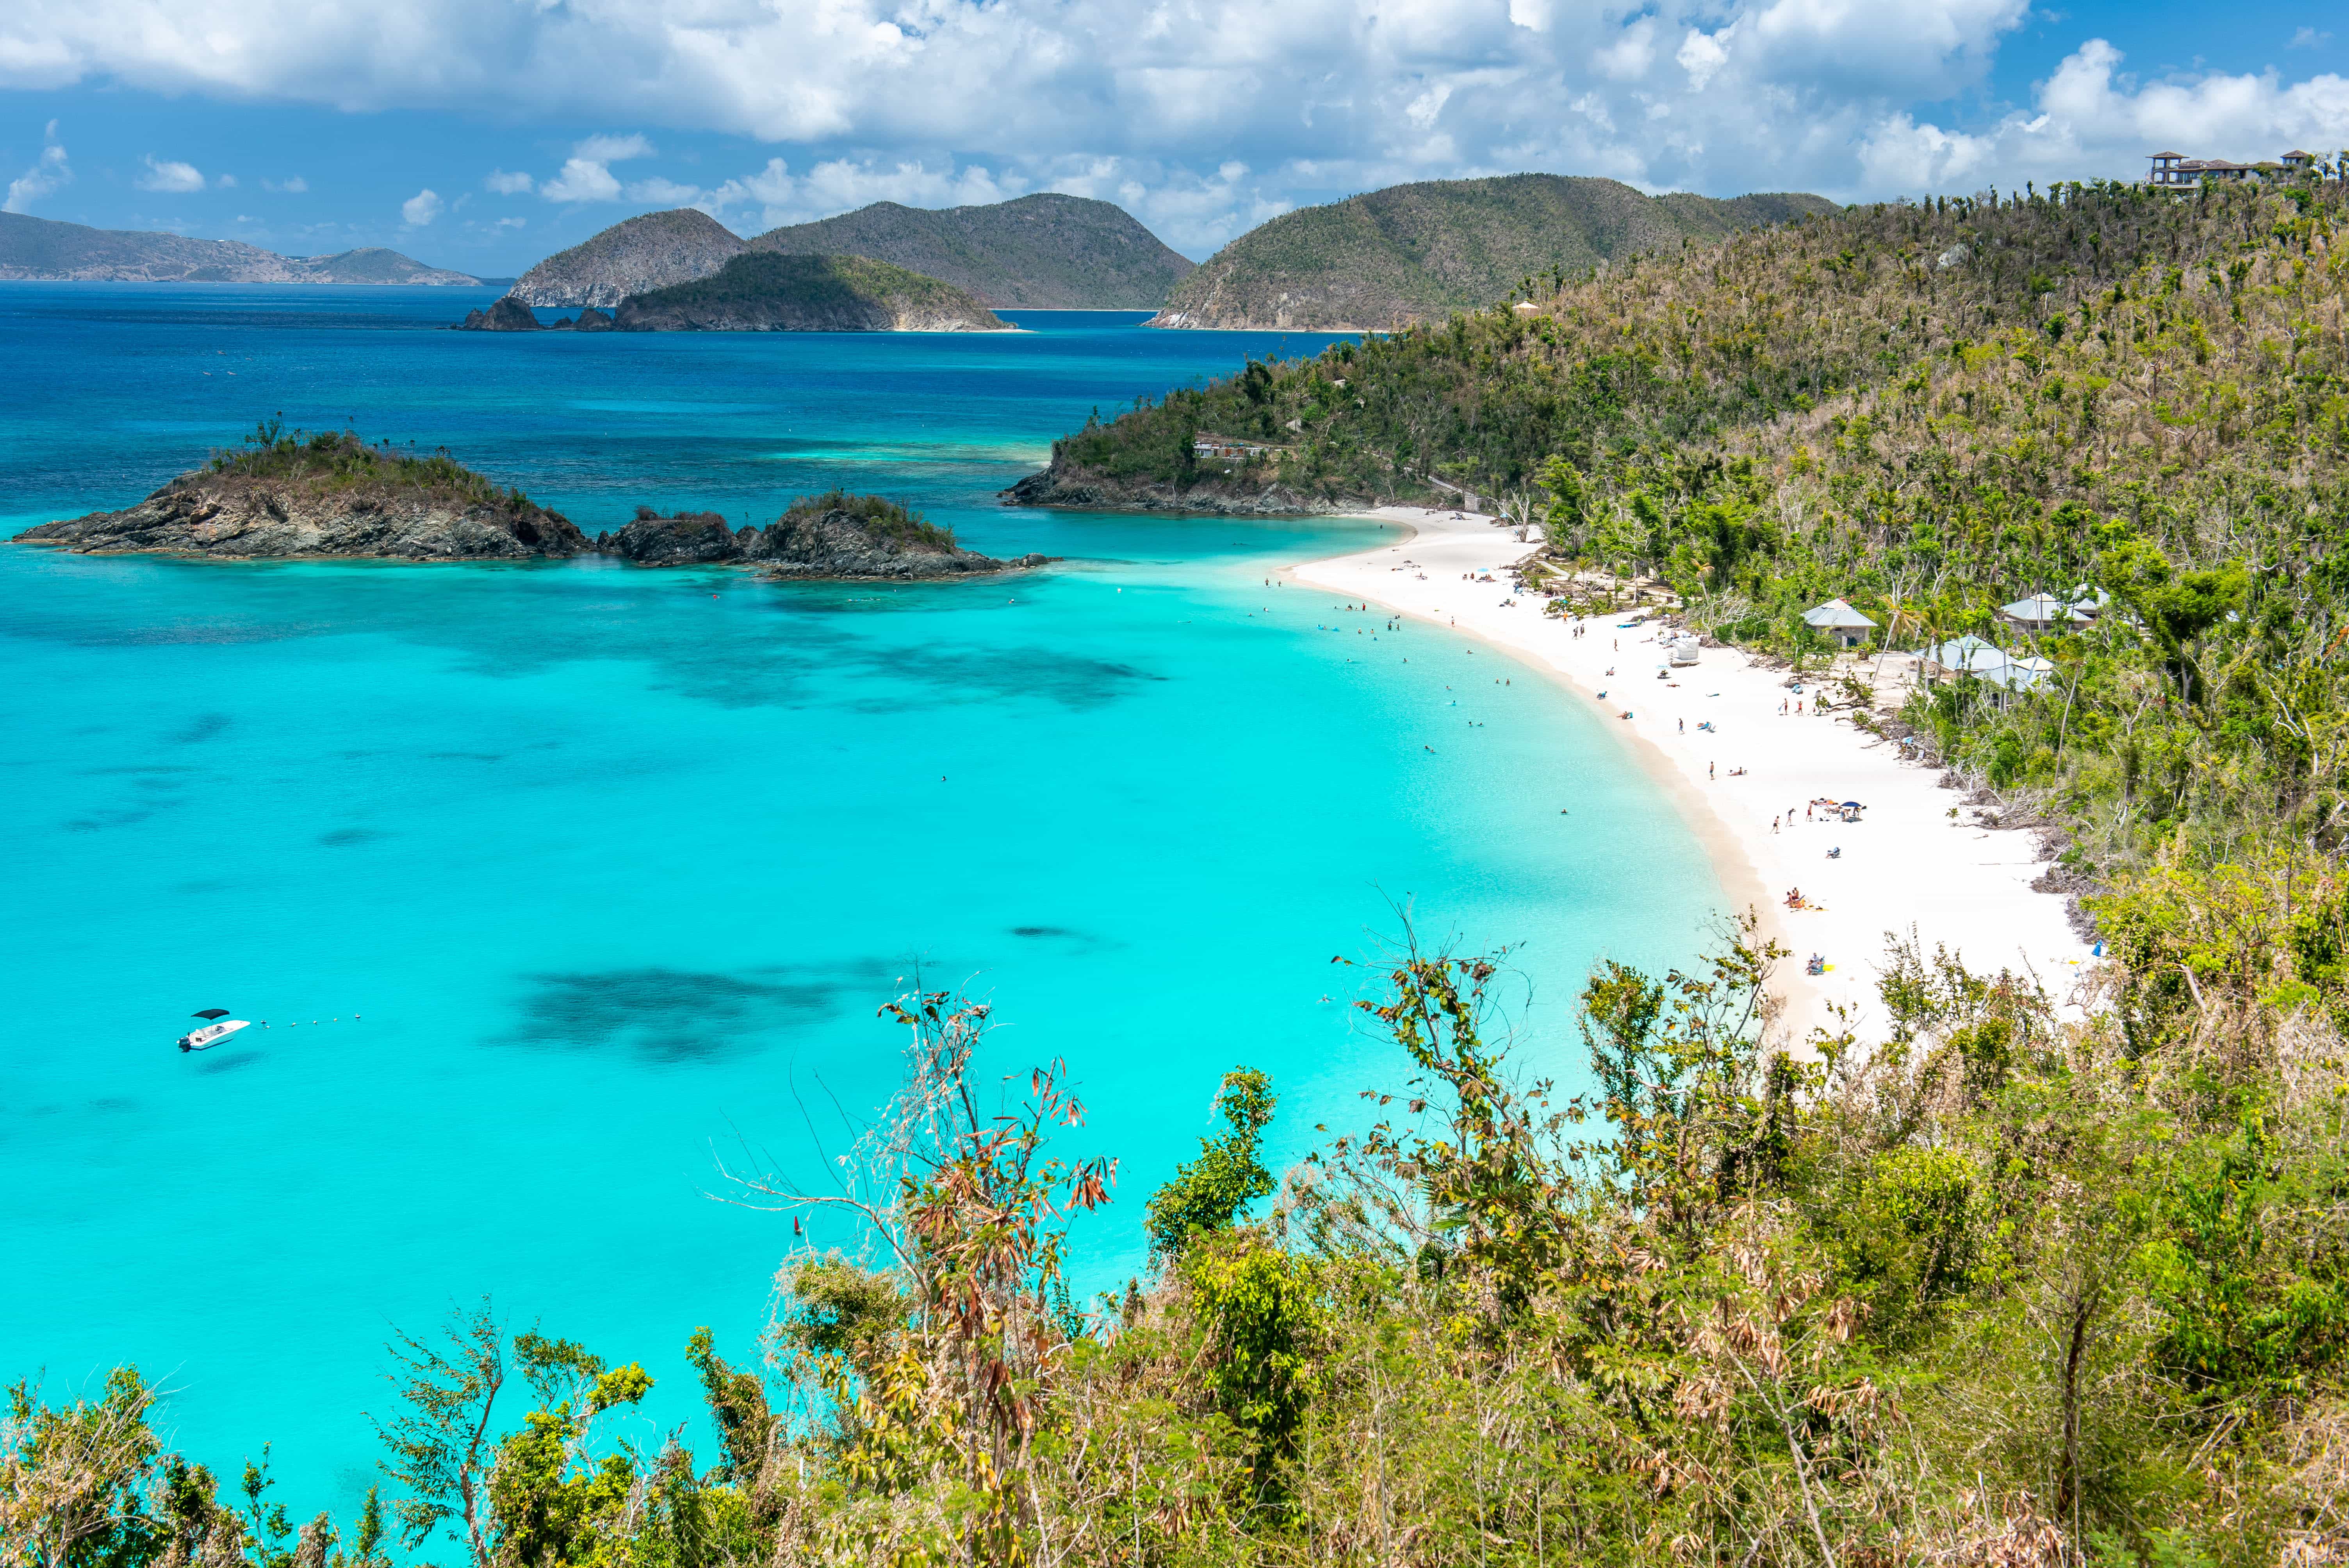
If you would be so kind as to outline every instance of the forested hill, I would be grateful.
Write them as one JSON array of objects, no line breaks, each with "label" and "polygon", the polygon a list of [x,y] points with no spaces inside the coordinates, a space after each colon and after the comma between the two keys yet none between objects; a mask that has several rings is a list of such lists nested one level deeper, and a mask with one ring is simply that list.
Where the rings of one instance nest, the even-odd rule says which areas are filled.
[{"label": "forested hill", "polygon": [[1491,304],[1528,276],[1578,273],[1604,260],[1719,238],[1733,231],[1835,210],[1833,203],[1811,195],[1774,193],[1718,200],[1683,193],[1653,198],[1612,180],[1524,173],[1506,177],[1412,183],[1284,214],[1235,240],[1177,285],[1154,326],[1382,331]]},{"label": "forested hill", "polygon": [[883,201],[823,221],[771,230],[749,242],[750,248],[792,254],[852,254],[870,257],[954,284],[998,308],[1154,309],[1194,266],[1115,204],[1057,193],[1039,193],[999,203],[935,211]]}]

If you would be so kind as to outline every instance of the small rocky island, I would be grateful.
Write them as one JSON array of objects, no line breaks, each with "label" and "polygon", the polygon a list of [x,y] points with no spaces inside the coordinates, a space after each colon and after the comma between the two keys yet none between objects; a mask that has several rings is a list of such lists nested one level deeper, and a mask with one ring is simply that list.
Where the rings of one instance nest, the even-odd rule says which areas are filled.
[{"label": "small rocky island", "polygon": [[364,442],[351,430],[305,435],[268,421],[240,447],[216,453],[204,468],[180,476],[130,508],[38,525],[15,535],[16,542],[58,547],[78,553],[176,553],[227,559],[378,558],[426,561],[512,561],[605,554],[644,566],[739,565],[775,579],[936,580],[1033,568],[1057,558],[1033,553],[1004,561],[962,548],[952,534],[893,500],[834,490],[797,500],[771,524],[734,529],[715,511],[667,514],[641,505],[631,521],[591,540],[566,518],[455,462],[443,450],[422,459]]},{"label": "small rocky island", "polygon": [[510,294],[485,310],[471,311],[457,328],[471,331],[596,330],[640,331],[1013,331],[972,293],[933,277],[857,255],[787,255],[761,252],[735,255],[712,275],[626,296],[610,317],[591,307],[547,327],[521,299]]},{"label": "small rocky island", "polygon": [[421,560],[519,560],[581,555],[595,547],[570,521],[457,463],[443,451],[421,458],[365,443],[354,431],[286,432],[274,421],[263,423],[244,445],[215,454],[206,467],[180,476],[130,508],[39,525],[15,535],[16,542],[57,546],[80,553],[173,552],[226,558],[387,558]]},{"label": "small rocky island", "polygon": [[721,516],[708,511],[664,516],[641,506],[635,520],[615,531],[598,535],[594,547],[603,552],[649,566],[720,564],[751,566],[762,577],[820,580],[928,580],[984,574],[1040,566],[1057,558],[1033,552],[1006,561],[963,549],[951,531],[936,526],[901,505],[879,497],[851,495],[838,490],[799,499],[772,524],[730,531]]}]

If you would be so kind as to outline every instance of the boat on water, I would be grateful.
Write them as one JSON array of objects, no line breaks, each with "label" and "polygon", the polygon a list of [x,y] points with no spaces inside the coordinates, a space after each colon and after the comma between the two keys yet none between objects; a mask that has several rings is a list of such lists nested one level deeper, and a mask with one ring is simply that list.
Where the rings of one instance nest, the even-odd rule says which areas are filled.
[{"label": "boat on water", "polygon": [[225,1008],[201,1010],[192,1016],[211,1021],[180,1037],[175,1043],[183,1053],[207,1049],[236,1032],[250,1026],[250,1021],[229,1018]]}]

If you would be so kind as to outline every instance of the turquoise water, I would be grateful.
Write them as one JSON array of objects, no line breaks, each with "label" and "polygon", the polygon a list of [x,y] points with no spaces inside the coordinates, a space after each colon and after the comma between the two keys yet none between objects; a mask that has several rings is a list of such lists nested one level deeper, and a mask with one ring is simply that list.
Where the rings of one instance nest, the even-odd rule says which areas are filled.
[{"label": "turquoise water", "polygon": [[[1719,891],[1693,842],[1589,716],[1526,669],[1431,628],[1376,637],[1322,593],[1262,585],[1276,566],[1374,541],[1364,522],[1249,523],[1005,511],[992,498],[1084,415],[1280,346],[1278,339],[1140,332],[1133,316],[1030,315],[1019,337],[482,336],[427,330],[486,297],[451,292],[8,286],[0,295],[15,373],[0,398],[0,514],[23,523],[131,500],[268,413],[439,446],[599,529],[639,501],[768,519],[790,494],[838,483],[907,497],[981,549],[1065,554],[1065,566],[1016,582],[887,589],[758,584],[719,571],[101,560],[0,547],[0,770],[12,831],[0,938],[11,958],[12,1026],[0,1048],[0,1181],[6,1191],[0,1378],[45,1370],[57,1395],[129,1358],[168,1381],[176,1440],[229,1470],[272,1440],[289,1509],[348,1508],[367,1480],[382,1340],[476,1296],[664,1378],[643,1418],[647,1432],[694,1415],[682,1344],[703,1323],[732,1356],[750,1352],[789,1223],[714,1202],[713,1151],[745,1138],[808,1174],[821,1162],[806,1126],[886,1094],[901,1042],[873,1013],[915,966],[995,997],[994,1072],[1064,1057],[1092,1112],[1068,1147],[1120,1158],[1116,1204],[1079,1230],[1080,1284],[1107,1288],[1141,1265],[1141,1202],[1196,1145],[1220,1072],[1245,1061],[1276,1076],[1284,1159],[1402,1073],[1342,1006],[1394,900],[1473,944],[1520,943],[1528,1063],[1576,1078],[1570,995],[1600,952],[1651,964],[1682,957]],[[205,1006],[271,1023],[193,1057],[170,1043]]]}]

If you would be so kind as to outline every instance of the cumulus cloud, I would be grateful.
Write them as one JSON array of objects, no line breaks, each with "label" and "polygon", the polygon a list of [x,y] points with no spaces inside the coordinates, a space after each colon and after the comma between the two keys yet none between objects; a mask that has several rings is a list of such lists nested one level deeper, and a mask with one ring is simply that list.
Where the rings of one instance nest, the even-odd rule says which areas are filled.
[{"label": "cumulus cloud", "polygon": [[559,202],[616,201],[621,198],[622,186],[605,163],[576,156],[566,160],[559,173],[544,181],[539,191],[545,199]]},{"label": "cumulus cloud", "polygon": [[[374,9],[291,0],[239,0],[240,26],[216,26],[217,0],[15,0],[0,15],[0,88],[52,88],[97,78],[133,88],[316,103],[350,110],[473,108],[491,96],[514,116],[643,126],[583,139],[552,176],[491,175],[489,190],[569,203],[683,201],[757,222],[771,210],[794,219],[882,198],[936,204],[1078,183],[1109,193],[1196,252],[1245,227],[1254,214],[1401,181],[1537,170],[1609,175],[1651,190],[1813,189],[1841,198],[1922,191],[1927,179],[1978,182],[2137,172],[2146,124],[2158,142],[2241,156],[2338,136],[2337,78],[2199,75],[2137,84],[2084,45],[2019,108],[1920,113],[1919,104],[1975,103],[2002,44],[2023,25],[2029,0],[1520,0],[1470,5],[1413,0],[593,0],[487,7],[473,0],[388,0]],[[623,163],[653,157],[666,128],[761,140],[768,167],[712,184],[614,173]]]},{"label": "cumulus cloud", "polygon": [[308,189],[307,182],[303,177],[296,175],[279,181],[273,181],[264,178],[262,184],[265,190],[280,193],[297,194],[306,192]]},{"label": "cumulus cloud", "polygon": [[444,203],[435,191],[428,188],[422,190],[401,204],[402,223],[410,228],[423,227],[432,222],[443,211]]},{"label": "cumulus cloud", "polygon": [[237,189],[238,181],[233,174],[223,173],[216,177],[214,183],[216,189]]},{"label": "cumulus cloud", "polygon": [[12,213],[28,212],[31,204],[71,182],[73,175],[67,151],[57,139],[57,122],[52,119],[45,127],[43,151],[29,168],[10,182],[0,210]]},{"label": "cumulus cloud", "polygon": [[525,172],[509,172],[502,170],[494,170],[483,180],[484,187],[495,193],[508,195],[528,193],[534,188],[534,182],[532,176]]},{"label": "cumulus cloud", "polygon": [[138,189],[153,192],[187,193],[203,191],[206,183],[204,176],[191,163],[174,160],[160,160],[150,153],[142,160],[147,172],[134,181]]}]

